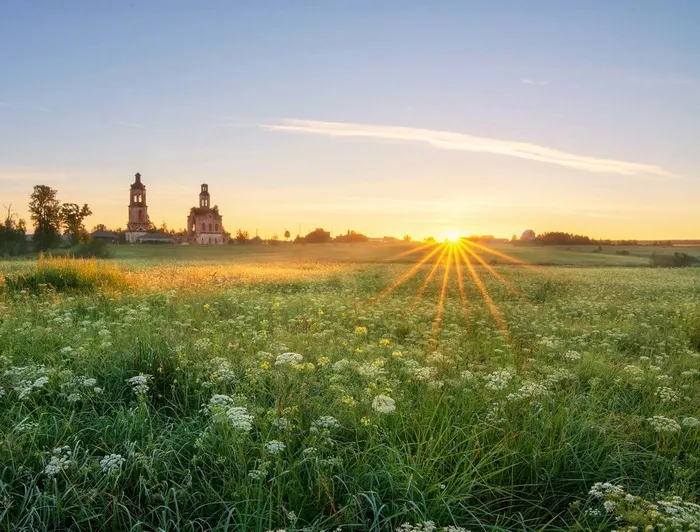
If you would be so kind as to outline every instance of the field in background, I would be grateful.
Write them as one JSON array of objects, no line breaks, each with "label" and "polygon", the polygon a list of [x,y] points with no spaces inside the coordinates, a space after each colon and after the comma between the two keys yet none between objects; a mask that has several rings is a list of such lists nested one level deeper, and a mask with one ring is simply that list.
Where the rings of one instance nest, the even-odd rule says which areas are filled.
[{"label": "field in background", "polygon": [[[240,246],[114,246],[115,260],[76,263],[56,261],[66,276],[75,267],[86,281],[79,289],[0,289],[0,529],[187,530],[395,530],[428,532],[430,520],[451,530],[632,530],[634,526],[690,530],[700,525],[700,415],[700,268],[646,269],[651,252],[697,252],[697,248],[616,247],[526,248],[502,244],[494,249],[534,264],[558,264],[567,266],[508,266],[501,256],[480,254],[494,268],[416,264],[422,253],[396,256],[414,248],[401,244]],[[12,277],[33,272],[33,261],[4,261],[0,269]],[[110,283],[100,284],[100,268],[108,269]]]}]

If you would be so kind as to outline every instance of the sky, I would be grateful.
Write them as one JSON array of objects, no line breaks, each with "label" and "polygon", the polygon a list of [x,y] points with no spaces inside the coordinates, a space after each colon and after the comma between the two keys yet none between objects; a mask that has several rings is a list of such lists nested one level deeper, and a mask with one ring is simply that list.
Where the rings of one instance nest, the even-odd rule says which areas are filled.
[{"label": "sky", "polygon": [[264,237],[323,228],[337,234],[352,229],[373,236],[443,237],[451,231],[509,237],[527,230],[575,232],[597,238],[700,239],[700,32],[700,3],[696,0],[589,0],[580,3],[557,0],[426,0],[164,1],[4,0],[0,5],[0,204],[28,218],[26,206],[34,184],[56,187],[62,202],[88,203],[94,213],[85,225],[126,226],[130,184],[138,171],[147,189],[148,212],[154,224],[183,229],[190,207],[197,204],[200,184],[205,182],[229,232],[244,229]]}]

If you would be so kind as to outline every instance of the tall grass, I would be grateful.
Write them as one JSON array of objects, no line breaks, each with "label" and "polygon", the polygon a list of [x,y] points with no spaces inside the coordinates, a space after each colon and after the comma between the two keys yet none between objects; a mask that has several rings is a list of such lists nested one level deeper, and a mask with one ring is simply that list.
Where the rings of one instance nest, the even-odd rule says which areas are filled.
[{"label": "tall grass", "polygon": [[[0,530],[335,530],[391,530],[428,521],[475,530],[618,530],[649,517],[641,510],[624,518],[607,512],[589,492],[596,482],[622,483],[637,505],[673,495],[692,502],[700,489],[700,433],[693,421],[700,406],[700,354],[692,342],[691,318],[700,308],[694,291],[700,272],[665,270],[549,270],[551,282],[525,270],[503,269],[522,298],[492,278],[485,284],[510,331],[503,335],[474,283],[465,278],[466,314],[461,308],[457,280],[449,280],[440,330],[432,337],[441,281],[436,278],[416,300],[428,268],[377,303],[373,297],[406,269],[383,265],[369,270],[345,270],[316,280],[296,275],[277,283],[233,276],[224,283],[174,267],[168,272],[196,285],[182,290],[38,292],[0,297]],[[396,410],[382,412],[372,405],[379,394],[393,398]],[[165,268],[143,271],[142,276],[169,274]],[[252,416],[247,427],[239,413]]]},{"label": "tall grass", "polygon": [[126,288],[126,280],[116,265],[100,262],[95,259],[74,258],[65,256],[58,257],[41,254],[33,269],[26,273],[20,273],[13,276],[5,276],[5,286],[12,291],[30,290],[35,292],[44,289],[60,291],[68,290],[79,291],[93,291],[106,288]]}]

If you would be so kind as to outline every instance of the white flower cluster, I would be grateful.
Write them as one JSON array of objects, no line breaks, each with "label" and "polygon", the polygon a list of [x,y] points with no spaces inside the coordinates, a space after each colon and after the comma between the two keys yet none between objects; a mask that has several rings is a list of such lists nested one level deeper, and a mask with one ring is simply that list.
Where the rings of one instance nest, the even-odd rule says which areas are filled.
[{"label": "white flower cluster", "polygon": [[394,412],[396,408],[394,399],[385,395],[380,394],[375,397],[372,403],[372,407],[375,411],[386,414]]},{"label": "white flower cluster", "polygon": [[71,459],[72,452],[69,446],[64,446],[62,447],[54,448],[53,451],[52,456],[49,462],[45,467],[43,472],[49,477],[55,476],[61,472],[66,470],[74,463]]},{"label": "white flower cluster", "polygon": [[676,403],[679,401],[679,397],[677,393],[672,389],[668,387],[660,386],[655,390],[655,396],[659,398],[661,402],[670,403]]},{"label": "white flower cluster", "polygon": [[564,355],[564,359],[565,357],[568,361],[575,362],[581,359],[581,354],[578,352],[574,350],[568,350]]},{"label": "white flower cluster", "polygon": [[287,352],[289,353],[284,353],[277,356],[274,365],[277,366],[292,366],[303,362],[303,356],[297,353]]},{"label": "white flower cluster", "polygon": [[279,454],[285,450],[286,446],[284,443],[278,440],[270,440],[265,445],[267,452],[273,455]]},{"label": "white flower cluster", "polygon": [[[687,502],[676,496],[655,502],[627,493],[622,486],[605,483],[596,483],[591,489],[589,494],[602,503],[603,509],[608,513],[614,513],[616,521],[620,524],[629,524],[630,526],[622,530],[643,530],[653,531],[674,530],[685,531],[700,530],[700,505],[691,502]],[[597,508],[588,508],[584,511],[587,515],[596,517],[602,515]]]},{"label": "white flower cluster", "polygon": [[147,374],[141,374],[130,378],[125,380],[132,388],[133,392],[139,395],[144,395],[149,391],[148,383],[152,378],[152,376]]},{"label": "white flower cluster", "polygon": [[681,422],[682,425],[687,428],[693,428],[700,427],[700,419],[693,417],[685,417]]},{"label": "white flower cluster", "polygon": [[676,433],[680,431],[681,427],[675,420],[661,416],[654,416],[647,419],[649,423],[656,432],[663,433],[667,432],[670,433]]},{"label": "white flower cluster", "polygon": [[541,384],[534,382],[525,382],[517,392],[512,393],[507,396],[507,401],[528,400],[545,396],[549,394],[549,392],[547,388]]},{"label": "white flower cluster", "polygon": [[252,424],[254,416],[248,413],[246,407],[232,407],[226,410],[226,415],[233,429],[244,432],[250,432],[253,428]]},{"label": "white flower cluster", "polygon": [[514,375],[510,371],[506,369],[501,369],[483,377],[486,381],[485,388],[495,391],[499,391],[503,389],[508,386],[509,382],[513,379]]},{"label": "white flower cluster", "polygon": [[236,379],[235,375],[228,360],[221,357],[215,357],[208,362],[207,367],[209,374],[209,378],[203,384],[204,387],[212,387],[215,383],[231,385],[235,383]]},{"label": "white flower cluster", "polygon": [[100,470],[107,475],[112,475],[116,474],[120,471],[123,464],[126,460],[119,454],[110,454],[103,457],[100,461]]}]

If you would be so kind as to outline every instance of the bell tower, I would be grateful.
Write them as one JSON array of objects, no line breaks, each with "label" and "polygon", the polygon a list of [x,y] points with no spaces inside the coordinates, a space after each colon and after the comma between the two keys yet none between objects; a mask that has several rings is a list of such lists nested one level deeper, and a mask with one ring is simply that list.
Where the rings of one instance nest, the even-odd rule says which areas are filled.
[{"label": "bell tower", "polygon": [[146,196],[146,188],[141,181],[141,173],[135,173],[135,182],[130,186],[130,192],[129,217],[127,227],[127,232],[144,232],[148,231],[149,225],[149,220],[147,211]]},{"label": "bell tower", "polygon": [[208,191],[208,184],[201,184],[201,190],[199,196],[199,208],[210,208],[210,195]]}]

